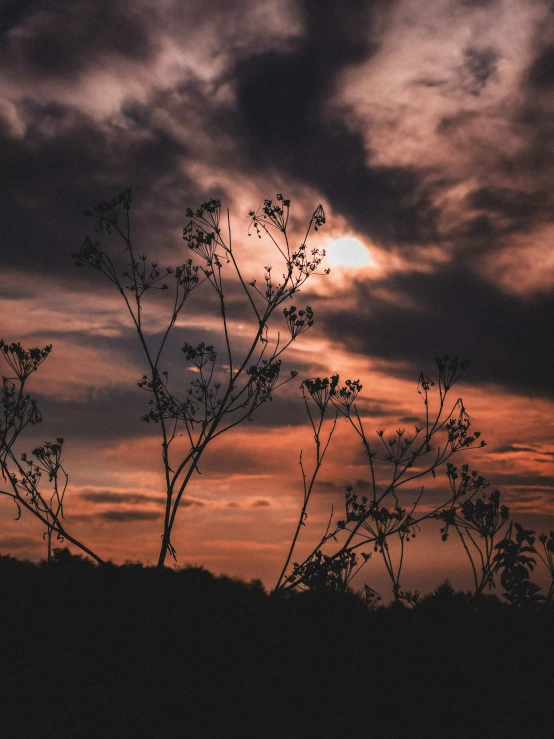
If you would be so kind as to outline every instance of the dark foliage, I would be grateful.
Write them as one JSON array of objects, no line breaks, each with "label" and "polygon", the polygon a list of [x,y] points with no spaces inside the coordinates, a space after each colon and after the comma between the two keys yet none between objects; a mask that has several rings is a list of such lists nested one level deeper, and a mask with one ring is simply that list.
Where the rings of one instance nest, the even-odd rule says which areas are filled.
[{"label": "dark foliage", "polygon": [[554,613],[552,609],[521,609],[502,603],[495,597],[455,593],[447,582],[410,609],[397,602],[391,607],[368,608],[357,596],[313,592],[269,597],[259,582],[246,583],[225,577],[215,577],[203,568],[155,569],[136,564],[99,566],[58,549],[47,567],[0,556],[1,620],[2,724],[5,737],[288,737],[456,737],[531,736],[548,735],[552,720]]}]

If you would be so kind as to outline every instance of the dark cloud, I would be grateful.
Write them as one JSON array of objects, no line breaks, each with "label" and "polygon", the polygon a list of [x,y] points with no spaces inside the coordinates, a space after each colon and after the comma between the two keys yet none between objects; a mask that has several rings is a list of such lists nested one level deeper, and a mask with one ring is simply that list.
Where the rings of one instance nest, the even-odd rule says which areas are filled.
[{"label": "dark cloud", "polygon": [[[465,267],[458,260],[432,274],[415,273],[395,275],[381,284],[398,297],[398,303],[393,305],[372,295],[373,283],[359,282],[352,286],[352,294],[357,293],[357,310],[330,309],[324,319],[327,334],[352,352],[394,360],[400,357],[409,361],[410,369],[405,375],[416,378],[422,368],[428,368],[434,357],[448,354],[472,361],[466,378],[471,382],[493,382],[530,395],[553,396],[554,356],[549,337],[554,320],[554,298],[551,294],[530,296],[520,300],[503,292]],[[421,311],[413,307],[413,303],[422,305]]]},{"label": "dark cloud", "polygon": [[82,490],[79,498],[88,502],[97,504],[110,503],[140,504],[145,503],[153,503],[157,505],[165,505],[165,500],[163,497],[129,492],[117,492],[106,490],[99,491],[93,490]]},{"label": "dark cloud", "polygon": [[188,507],[205,507],[206,504],[202,501],[183,497],[180,502],[180,506],[187,508]]},{"label": "dark cloud", "polygon": [[307,418],[299,387],[301,381],[297,378],[291,382],[291,392],[284,393],[278,389],[274,394],[273,399],[264,403],[252,416],[252,427],[275,428],[281,426],[297,426],[302,425],[306,422]]},{"label": "dark cloud", "polygon": [[497,454],[514,453],[530,453],[537,457],[550,457],[554,458],[554,452],[545,452],[534,447],[521,444],[516,445],[514,444],[495,447],[492,451]]},{"label": "dark cloud", "polygon": [[453,0],[453,5],[459,5],[463,7],[476,8],[486,7],[498,4],[498,0]]},{"label": "dark cloud", "polygon": [[496,72],[498,55],[494,50],[489,48],[481,49],[469,47],[464,50],[464,68],[469,76],[468,85],[469,92],[474,95],[479,95],[486,85],[489,80]]},{"label": "dark cloud", "polygon": [[514,219],[524,219],[525,224],[529,223],[530,218],[546,210],[549,203],[550,195],[545,191],[541,191],[530,193],[513,188],[496,186],[478,188],[467,195],[466,200],[470,208],[484,210]]},{"label": "dark cloud", "polygon": [[414,80],[413,84],[429,88],[438,88],[443,86],[449,81],[445,78],[441,79],[433,77],[421,77]]},{"label": "dark cloud", "polygon": [[[117,492],[106,490],[99,491],[93,490],[83,490],[80,495],[81,500],[95,504],[126,504],[131,505],[138,504],[151,503],[162,506],[165,505],[165,498],[161,496],[143,494],[128,492]],[[139,511],[115,509],[115,510],[92,515],[112,520],[107,517],[115,513],[115,521],[121,512],[124,515],[137,513],[139,517],[147,517],[142,514],[152,515],[152,521],[160,515],[157,512],[137,510]],[[183,507],[205,507],[205,503],[199,500],[183,497],[180,504]]]},{"label": "dark cloud", "polygon": [[[372,493],[373,489],[373,482],[370,480],[362,479],[358,479],[352,484],[353,490],[358,496]],[[403,485],[398,487],[396,490],[404,495],[416,492],[420,492],[421,486],[419,485],[415,487],[413,485]],[[387,478],[386,475],[381,482],[377,480],[377,491],[382,490],[389,485],[392,474],[389,474]],[[428,494],[437,494],[437,491],[428,491]],[[386,469],[392,472],[392,469],[389,465]]]},{"label": "dark cloud", "polygon": [[346,483],[344,484],[333,481],[317,479],[315,484],[315,488],[319,494],[332,495],[337,495],[344,496],[346,488]]},{"label": "dark cloud", "polygon": [[[147,368],[140,344],[136,339],[136,332],[130,329],[123,336],[113,337],[97,336],[89,337],[80,334],[51,332],[48,337],[55,354],[58,340],[69,341],[77,345],[92,346],[113,357],[113,375],[106,380],[106,387],[84,388],[81,397],[64,398],[32,392],[44,417],[40,435],[63,436],[70,444],[73,439],[106,442],[150,436],[159,432],[156,424],[143,422],[140,417],[149,411],[150,395],[136,385]],[[282,380],[288,379],[293,368],[299,375],[274,392],[272,398],[255,411],[247,424],[260,428],[303,425],[307,419],[300,389],[301,381],[311,374],[309,368],[310,359],[302,354],[297,357],[283,356]],[[199,378],[196,373],[189,372],[181,348],[185,340],[194,345],[203,340],[207,343],[214,343],[220,350],[225,343],[222,337],[201,329],[189,329],[175,328],[162,366],[169,370],[169,388],[176,398],[183,400],[187,397],[188,382]],[[124,386],[118,372],[118,357],[123,357],[127,364],[130,360],[137,368],[136,377]],[[248,343],[240,336],[234,336],[232,342],[236,357],[245,355]],[[374,399],[368,413],[378,416],[383,403]],[[152,346],[158,346],[162,336],[154,334],[150,337]],[[64,377],[60,376],[59,381],[61,394],[63,394]],[[336,370],[332,367],[323,367],[323,373]],[[276,331],[281,316],[275,322]]]},{"label": "dark cloud", "polygon": [[452,115],[444,116],[440,119],[436,127],[436,133],[443,135],[451,135],[456,133],[457,131],[473,121],[478,117],[478,113],[475,111],[462,110]]},{"label": "dark cloud", "polygon": [[99,519],[106,522],[115,523],[127,523],[141,521],[151,521],[158,520],[162,514],[156,512],[144,510],[113,510],[96,514],[95,518]]},{"label": "dark cloud", "polygon": [[235,71],[238,104],[249,146],[254,157],[319,189],[350,222],[380,242],[427,242],[436,235],[434,211],[430,196],[422,191],[422,174],[414,169],[399,167],[373,167],[365,163],[368,157],[362,135],[346,125],[347,112],[334,116],[328,108],[338,84],[340,73],[349,67],[365,61],[375,53],[377,44],[373,30],[375,15],[388,9],[390,2],[371,3],[358,0],[318,2],[307,0],[300,5],[303,22],[303,34],[292,47],[250,55],[237,63]]},{"label": "dark cloud", "polygon": [[518,446],[511,444],[496,447],[492,450],[494,453],[501,454],[517,452],[531,452],[536,453],[536,451],[533,447],[527,446]]},{"label": "dark cloud", "polygon": [[[84,209],[123,190],[131,183],[136,183],[139,206],[135,221],[140,233],[141,219],[140,210],[147,210],[150,189],[163,175],[169,187],[168,174],[175,170],[187,149],[163,131],[153,131],[146,137],[137,137],[115,126],[100,127],[84,114],[66,106],[52,103],[39,105],[27,103],[25,116],[30,120],[25,137],[0,141],[0,164],[3,174],[0,192],[3,202],[4,248],[10,249],[10,264],[56,273],[73,271],[71,252],[76,251],[87,233],[94,237],[93,224],[82,216]],[[187,176],[180,176],[179,188],[182,193],[187,187]]]},{"label": "dark cloud", "polygon": [[548,45],[542,50],[529,69],[529,80],[532,85],[539,88],[550,88],[554,87],[554,45]]},{"label": "dark cloud", "polygon": [[547,492],[551,491],[554,495],[554,475],[532,475],[509,473],[499,473],[489,474],[492,483],[496,486],[507,487],[509,486],[521,489],[525,488],[537,492]]},{"label": "dark cloud", "polygon": [[[70,444],[72,439],[78,438],[88,441],[98,440],[109,442],[120,439],[145,436],[152,434],[153,428],[141,420],[141,415],[148,411],[148,399],[137,387],[136,392],[128,388],[111,389],[94,393],[84,392],[83,398],[78,401],[50,397],[44,398],[37,394],[38,405],[44,417],[45,433],[53,433],[67,439]],[[60,378],[60,387],[63,387],[63,378]]]},{"label": "dark cloud", "polygon": [[84,70],[104,64],[108,57],[115,64],[119,58],[134,62],[147,61],[154,51],[154,44],[149,32],[152,22],[152,13],[142,6],[139,12],[134,12],[131,5],[110,0],[80,0],[78,6],[70,0],[51,0],[48,4],[37,2],[24,2],[17,11],[12,3],[8,4],[8,17],[4,16],[3,31],[0,43],[0,62],[5,69],[11,69],[17,76],[24,75],[42,78],[74,78]]},{"label": "dark cloud", "polygon": [[404,424],[415,425],[413,426],[420,424],[421,420],[421,418],[416,416],[404,416],[399,419],[400,423]]},{"label": "dark cloud", "polygon": [[550,220],[552,211],[552,194],[544,189],[530,192],[515,188],[498,186],[485,186],[472,191],[466,197],[466,203],[470,209],[483,211],[482,215],[471,219],[466,225],[466,229],[469,225],[468,235],[473,235],[480,230],[483,235],[488,233],[491,238],[513,232],[525,232],[532,226],[543,220]]},{"label": "dark cloud", "polygon": [[0,551],[5,551],[5,552],[35,550],[40,547],[42,543],[40,538],[14,535],[12,536],[6,536],[0,537]]},{"label": "dark cloud", "polygon": [[251,506],[252,508],[269,507],[271,506],[270,502],[264,499],[259,499],[252,502]]},{"label": "dark cloud", "polygon": [[15,27],[22,21],[36,2],[36,0],[3,0],[1,8],[0,19],[0,37],[2,37],[6,32]]},{"label": "dark cloud", "polygon": [[[107,510],[99,512],[95,511],[86,513],[72,514],[68,515],[68,520],[74,523],[76,522],[93,523],[99,521],[115,523],[120,523],[140,521],[156,521],[161,518],[162,513],[147,508],[143,509],[123,508],[118,507],[112,510]],[[142,496],[135,494],[121,494],[121,500],[108,497],[104,500],[101,499],[88,501],[94,503],[114,503],[117,505],[121,503],[133,503],[134,501],[127,498],[135,498],[137,503],[144,502],[150,502],[151,496]],[[194,507],[203,508],[206,504],[202,501],[183,497],[179,505],[184,508]],[[160,499],[153,500],[153,495],[152,498],[153,502],[159,503]],[[142,498],[146,499],[141,501]]]},{"label": "dark cloud", "polygon": [[535,185],[541,184],[545,189],[552,190],[552,179],[554,168],[554,126],[552,118],[552,88],[554,84],[554,44],[544,42],[544,36],[551,36],[554,26],[552,22],[554,16],[550,15],[550,20],[536,30],[535,37],[531,40],[533,48],[537,49],[537,54],[526,70],[522,73],[518,90],[519,102],[512,115],[516,130],[524,132],[523,144],[514,155],[500,157],[501,172],[511,177],[525,175],[533,181]]},{"label": "dark cloud", "polygon": [[371,481],[363,479],[357,479],[353,485],[355,491],[367,492],[373,490],[373,485]]},{"label": "dark cloud", "polygon": [[[315,486],[319,494],[324,495],[335,496],[339,499],[344,499],[348,492],[348,488],[352,487],[352,492],[359,497],[365,496],[369,498],[373,493],[373,483],[367,479],[359,478],[354,481],[343,478],[343,482],[328,481],[318,480]],[[394,490],[402,495],[404,501],[414,497],[418,497],[421,491],[421,483],[417,480],[408,484],[399,486]],[[378,495],[383,492],[389,487],[393,471],[390,464],[383,468],[383,474],[376,473],[376,487]],[[425,489],[426,496],[431,496],[444,495],[444,489],[441,490]],[[341,518],[339,512],[341,508],[337,508],[337,515]]]}]

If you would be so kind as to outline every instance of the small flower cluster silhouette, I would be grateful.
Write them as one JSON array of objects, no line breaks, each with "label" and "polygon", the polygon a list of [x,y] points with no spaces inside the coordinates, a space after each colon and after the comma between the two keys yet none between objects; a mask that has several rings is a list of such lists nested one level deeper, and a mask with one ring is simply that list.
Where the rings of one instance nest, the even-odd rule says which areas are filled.
[{"label": "small flower cluster silhouette", "polygon": [[[458,534],[473,571],[475,597],[496,586],[495,575],[500,572],[505,597],[516,606],[552,599],[553,585],[546,597],[537,595],[539,587],[529,582],[529,573],[536,561],[527,554],[538,554],[553,578],[553,538],[539,537],[545,553],[541,554],[534,548],[533,531],[525,532],[516,524],[516,539],[512,538],[512,524],[500,542],[498,535],[509,524],[509,508],[501,503],[499,490],[486,497],[487,480],[465,462],[459,468],[449,461],[453,455],[469,452],[486,445],[478,431],[470,431],[473,421],[460,397],[451,407],[446,406],[447,395],[468,369],[469,362],[445,355],[436,359],[438,377],[436,382],[421,372],[417,388],[424,404],[425,417],[409,435],[404,428],[387,437],[385,429],[377,429],[377,444],[369,441],[357,403],[362,386],[358,380],[349,380],[341,387],[339,375],[305,380],[302,385],[306,408],[316,442],[316,457],[312,475],[308,478],[301,452],[300,461],[304,485],[304,498],[295,534],[275,589],[275,593],[311,589],[347,592],[354,576],[375,554],[381,557],[390,580],[394,599],[414,606],[420,593],[401,588],[401,578],[406,546],[416,535],[425,521],[442,521],[441,536],[446,541],[452,528]],[[346,488],[344,517],[336,519],[333,507],[324,534],[302,562],[292,562],[301,528],[306,525],[308,504],[325,455],[329,447],[339,416],[345,418],[359,438],[367,460],[370,474],[369,494],[359,496],[350,485]],[[440,468],[444,469],[448,483],[439,501],[436,490],[431,502],[423,507],[424,485],[417,491],[412,483],[427,475],[435,479]],[[382,597],[367,582],[360,592],[370,604]],[[431,412],[431,392],[435,386],[438,390],[435,412]],[[396,542],[396,560],[393,554],[392,540]]]}]

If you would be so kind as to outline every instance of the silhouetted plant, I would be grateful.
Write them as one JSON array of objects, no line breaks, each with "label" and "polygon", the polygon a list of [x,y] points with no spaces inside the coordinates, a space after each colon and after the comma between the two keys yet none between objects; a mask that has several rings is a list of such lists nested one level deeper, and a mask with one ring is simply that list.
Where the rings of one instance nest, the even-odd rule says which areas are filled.
[{"label": "silhouetted plant", "polygon": [[[494,572],[501,571],[501,582],[506,591],[503,595],[514,606],[534,605],[540,602],[549,603],[552,599],[554,592],[554,532],[550,531],[550,537],[542,533],[537,537],[535,530],[525,529],[519,524],[514,522],[510,526],[506,536],[495,548],[498,552],[494,558]],[[528,555],[536,555],[544,565],[550,577],[549,589],[546,596],[539,594],[540,587],[529,579],[536,565],[536,558]],[[536,544],[537,538],[540,543],[541,549]],[[515,540],[513,537],[515,528]]]},{"label": "silhouetted plant", "polygon": [[[326,441],[322,441],[322,434],[326,413],[331,397],[335,393],[339,378],[336,374],[330,379],[305,380],[301,386],[305,407],[314,436],[316,452],[315,466],[309,481],[305,469],[302,450],[300,454],[299,464],[301,468],[303,487],[303,503],[298,522],[285,563],[277,582],[275,590],[279,589],[288,567],[302,526],[304,526],[307,515],[307,508],[319,471],[335,430],[338,417],[338,412],[334,413],[327,436]],[[310,408],[309,398],[313,400],[317,409],[317,413],[315,417]],[[345,583],[344,590],[349,581],[343,574],[342,579]],[[336,580],[333,585],[328,588],[335,591]]]},{"label": "silhouetted plant", "polygon": [[[345,498],[345,517],[335,523],[333,510],[326,530],[317,545],[301,563],[295,562],[289,575],[282,573],[274,592],[319,587],[326,583],[330,589],[345,588],[355,572],[370,559],[372,552],[360,552],[359,548],[369,546],[381,556],[390,579],[395,600],[415,604],[420,593],[402,590],[400,582],[406,543],[415,537],[421,523],[452,509],[462,496],[468,501],[489,483],[475,473],[469,476],[465,467],[461,481],[457,482],[451,465],[448,469],[450,488],[447,498],[429,511],[418,511],[424,487],[409,506],[402,505],[398,496],[402,488],[428,474],[432,475],[456,453],[469,450],[480,437],[480,432],[470,433],[471,420],[460,397],[447,413],[445,405],[448,392],[464,373],[469,363],[445,356],[436,360],[438,371],[438,405],[434,415],[430,415],[429,394],[435,383],[421,372],[417,392],[422,395],[425,408],[425,419],[409,436],[402,428],[389,438],[385,438],[385,430],[377,430],[377,446],[369,443],[356,402],[362,387],[359,381],[347,380],[341,388],[338,375],[323,379],[307,380],[303,384],[307,391],[306,402],[309,413],[308,398],[317,409],[320,427],[329,408],[333,408],[335,424],[339,415],[345,418],[359,438],[367,459],[370,473],[369,494],[359,497],[348,485]],[[290,561],[300,528],[306,517],[307,496],[305,491],[299,526],[286,562],[285,571]],[[392,536],[398,541],[400,548],[399,560],[394,563],[389,541]],[[375,600],[378,594],[366,584],[364,591],[368,600]],[[318,450],[310,492],[321,464]],[[321,550],[332,541],[339,545],[328,555]],[[391,471],[387,475],[382,474],[386,467]],[[314,436],[319,451],[318,435]]]},{"label": "silhouetted plant", "polygon": [[[33,426],[42,422],[42,416],[35,401],[25,390],[29,379],[50,354],[52,347],[24,349],[19,342],[8,344],[0,339],[0,353],[16,376],[2,378],[0,428],[0,470],[7,489],[0,489],[0,494],[12,499],[17,509],[16,520],[21,517],[22,509],[26,509],[46,526],[44,537],[47,542],[48,562],[52,557],[52,539],[54,534],[57,541],[68,540],[99,562],[103,561],[82,543],[69,534],[62,522],[64,515],[63,505],[68,476],[63,466],[62,453],[64,440],[60,437],[53,443],[46,441],[44,445],[33,449],[30,456],[26,453],[17,453],[15,447],[22,433],[29,425]],[[49,491],[44,490],[44,474],[48,477]]]},{"label": "silhouetted plant", "polygon": [[546,598],[549,603],[552,599],[554,594],[554,531],[550,531],[550,535],[548,536],[543,533],[540,534],[538,538],[543,548],[543,553],[541,553],[539,549],[535,547],[535,551],[547,569],[551,579],[548,592]]},{"label": "silhouetted plant", "polygon": [[[131,189],[116,197],[99,204],[84,214],[94,218],[96,232],[119,235],[127,253],[127,267],[120,269],[98,241],[93,242],[87,237],[75,257],[77,265],[85,265],[100,271],[118,290],[136,329],[148,369],[138,386],[151,395],[149,412],[142,417],[144,421],[158,423],[161,436],[166,495],[162,540],[158,564],[163,567],[168,551],[175,559],[176,553],[171,536],[179,506],[188,484],[209,444],[218,437],[251,417],[255,410],[272,398],[273,393],[297,374],[292,371],[287,379],[281,381],[281,355],[293,341],[313,325],[313,309],[284,308],[284,315],[289,337],[282,344],[279,331],[274,341],[269,333],[269,322],[275,310],[294,295],[312,274],[317,273],[326,251],[317,248],[307,249],[307,240],[312,230],[316,231],[326,222],[322,205],[314,211],[300,247],[292,248],[289,242],[288,226],[290,201],[278,193],[276,203],[265,199],[263,207],[249,213],[252,227],[260,239],[264,234],[270,238],[284,266],[277,281],[271,265],[266,265],[262,289],[255,279],[245,280],[239,267],[232,241],[229,210],[224,230],[221,226],[221,202],[214,199],[205,202],[197,210],[187,209],[188,222],[183,231],[183,239],[202,264],[195,266],[191,258],[176,268],[160,268],[157,260],[151,261],[146,254],[137,255],[131,235]],[[182,348],[185,360],[197,369],[197,377],[191,381],[186,396],[179,399],[170,388],[168,373],[160,367],[168,338],[190,294],[203,284],[214,290],[222,323],[223,341],[221,366],[217,365],[218,353],[213,345],[185,343]],[[245,352],[239,357],[229,330],[229,305],[225,298],[224,277],[228,267],[234,272],[244,293],[254,321],[253,335]],[[145,329],[143,317],[145,293],[153,290],[170,291],[174,298],[167,327],[156,345]],[[189,453],[171,454],[171,446],[179,428],[183,428],[190,444]]]},{"label": "silhouetted plant", "polygon": [[[486,587],[495,588],[494,576],[495,568],[495,537],[507,524],[509,517],[509,508],[500,503],[500,493],[497,489],[487,498],[466,498],[460,503],[459,501],[462,495],[466,496],[468,491],[478,492],[489,484],[475,471],[470,473],[468,464],[463,464],[459,477],[457,468],[448,462],[447,474],[455,494],[451,507],[436,514],[445,524],[441,531],[443,541],[447,540],[450,527],[454,527],[460,539],[471,565],[475,585],[474,595],[478,596]],[[480,565],[479,570],[475,560],[478,555]],[[456,488],[456,482],[459,478],[459,485]]]},{"label": "silhouetted plant", "polygon": [[[534,531],[524,529],[518,522],[510,525],[507,535],[496,547],[498,552],[494,559],[495,563],[495,571],[501,571],[501,583],[505,590],[503,596],[514,606],[518,607],[534,605],[545,600],[544,596],[538,593],[541,588],[530,580],[530,574],[534,569],[536,560],[530,555],[536,553],[534,545],[535,540]],[[512,538],[513,528],[515,528],[515,539]]]}]

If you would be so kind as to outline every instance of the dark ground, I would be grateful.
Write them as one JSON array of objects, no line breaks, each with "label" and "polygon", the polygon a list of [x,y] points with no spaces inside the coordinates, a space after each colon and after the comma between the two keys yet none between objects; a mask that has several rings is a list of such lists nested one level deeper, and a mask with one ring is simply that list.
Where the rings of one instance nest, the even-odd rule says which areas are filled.
[{"label": "dark ground", "polygon": [[357,597],[340,598],[309,593],[284,600],[268,598],[260,584],[217,578],[200,568],[161,572],[138,565],[109,566],[99,569],[82,559],[63,555],[50,568],[0,556],[0,733],[7,738],[164,737],[223,738],[396,737],[537,737],[554,735],[554,611],[510,609],[491,596],[478,603],[443,586],[412,610],[395,606],[370,611]]}]

